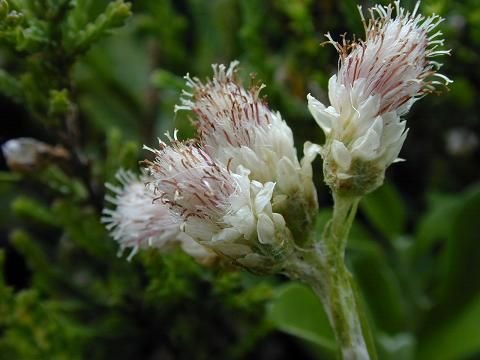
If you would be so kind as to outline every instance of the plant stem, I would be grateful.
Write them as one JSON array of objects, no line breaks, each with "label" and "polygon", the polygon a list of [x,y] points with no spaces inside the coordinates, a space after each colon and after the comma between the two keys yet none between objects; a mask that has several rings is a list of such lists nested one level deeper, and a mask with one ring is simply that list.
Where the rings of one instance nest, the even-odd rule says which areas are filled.
[{"label": "plant stem", "polygon": [[332,217],[325,227],[322,238],[317,240],[313,249],[308,250],[291,262],[289,276],[299,279],[307,283],[321,300],[337,340],[341,357],[346,360],[367,360],[376,358],[373,346],[368,347],[365,334],[369,335],[368,325],[360,315],[360,305],[355,292],[352,276],[345,265],[344,256],[348,235],[354,219],[360,198],[351,198],[334,196],[335,204]]}]

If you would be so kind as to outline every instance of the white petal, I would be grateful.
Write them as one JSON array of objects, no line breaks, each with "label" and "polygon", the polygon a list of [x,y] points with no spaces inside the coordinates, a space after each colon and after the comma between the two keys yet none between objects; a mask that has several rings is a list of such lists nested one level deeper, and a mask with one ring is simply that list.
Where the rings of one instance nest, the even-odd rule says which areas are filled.
[{"label": "white petal", "polygon": [[406,138],[408,133],[408,128],[395,143],[389,145],[382,157],[382,161],[385,167],[389,166],[391,163],[396,162],[401,161],[398,157],[404,142]]},{"label": "white petal", "polygon": [[212,251],[201,245],[195,241],[188,235],[182,232],[178,238],[181,242],[181,246],[182,250],[186,252],[186,253],[194,258],[198,261],[205,264],[210,262],[214,260],[217,255]]},{"label": "white petal", "polygon": [[306,141],[304,144],[303,150],[304,156],[301,161],[302,165],[302,166],[306,163],[310,163],[314,161],[317,155],[321,153],[321,151],[322,147],[320,145]]},{"label": "white petal", "polygon": [[364,78],[359,78],[353,83],[353,87],[350,92],[350,99],[352,106],[357,107],[362,103],[365,102],[365,89],[366,79]]},{"label": "white petal", "polygon": [[290,159],[284,157],[278,162],[277,171],[277,182],[278,188],[281,192],[285,193],[289,193],[293,191],[298,185],[298,175],[299,169],[294,166]]},{"label": "white petal", "polygon": [[343,100],[342,98],[344,97],[345,93],[345,87],[337,81],[337,77],[338,76],[334,75],[329,79],[328,84],[328,94],[330,102],[332,106],[339,110],[339,106]]},{"label": "white petal", "polygon": [[236,258],[240,256],[244,256],[252,252],[252,250],[249,246],[241,244],[226,242],[220,242],[213,244],[213,247],[227,256]]},{"label": "white petal", "polygon": [[358,107],[358,123],[357,134],[363,134],[371,127],[372,121],[376,116],[379,110],[381,98],[378,95],[370,96],[370,97]]},{"label": "white petal", "polygon": [[372,160],[378,156],[380,148],[381,143],[380,142],[383,125],[383,120],[379,115],[374,122],[365,135],[356,140],[352,146],[352,153],[354,156],[358,156],[366,160]]},{"label": "white petal", "polygon": [[219,233],[212,236],[212,240],[211,243],[213,244],[216,242],[232,242],[240,238],[242,234],[234,228],[226,228],[222,230]]},{"label": "white petal", "polygon": [[285,219],[284,218],[281,214],[275,213],[272,214],[272,219],[275,225],[275,228],[278,229],[284,228],[286,225]]},{"label": "white petal", "polygon": [[406,122],[401,120],[401,119],[395,112],[391,112],[386,114],[382,115],[384,122],[384,129],[382,137],[382,144],[387,145],[391,144],[398,141],[404,132],[406,126]]},{"label": "white petal", "polygon": [[255,198],[255,210],[256,214],[261,214],[270,203],[275,185],[275,183],[269,182],[268,181],[263,187],[257,194]]},{"label": "white petal", "polygon": [[273,244],[275,241],[275,227],[273,222],[268,216],[264,214],[260,214],[258,217],[257,229],[258,239],[261,244]]},{"label": "white petal", "polygon": [[332,145],[332,150],[331,148],[333,158],[338,165],[343,169],[347,170],[350,167],[352,158],[350,153],[343,143],[337,140],[333,140]]},{"label": "white petal", "polygon": [[235,228],[239,233],[243,234],[246,239],[250,238],[253,234],[255,230],[255,218],[249,205],[245,205],[234,212],[230,215],[224,216],[223,221],[227,224],[229,224]]},{"label": "white petal", "polygon": [[335,121],[335,116],[332,112],[332,109],[328,110],[322,103],[309,94],[307,96],[308,104],[308,108],[318,125],[319,125],[326,135],[330,133],[333,125],[333,121]]}]

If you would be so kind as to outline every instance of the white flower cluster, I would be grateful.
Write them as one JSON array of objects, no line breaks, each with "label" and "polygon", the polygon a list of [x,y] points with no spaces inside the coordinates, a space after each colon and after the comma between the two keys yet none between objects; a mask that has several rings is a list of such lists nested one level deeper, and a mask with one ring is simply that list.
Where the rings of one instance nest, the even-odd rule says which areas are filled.
[{"label": "white flower cluster", "polygon": [[207,152],[234,171],[240,166],[250,171],[249,178],[262,183],[275,182],[272,198],[274,209],[282,214],[287,220],[290,229],[298,241],[304,236],[306,228],[316,214],[317,204],[317,195],[312,180],[311,163],[319,151],[319,146],[307,143],[304,148],[304,158],[300,163],[294,146],[292,131],[278,112],[271,111],[259,95],[264,85],[254,86],[248,90],[241,86],[237,80],[235,74],[238,63],[234,60],[227,69],[224,65],[213,65],[214,78],[204,83],[197,78],[186,77],[189,92],[185,91],[180,105],[175,110],[190,110],[196,115],[195,123],[201,140]]},{"label": "white flower cluster", "polygon": [[331,105],[327,107],[312,96],[308,95],[308,107],[313,116],[326,135],[326,143],[322,150],[326,181],[336,191],[356,192],[363,193],[373,190],[382,183],[385,169],[397,159],[407,134],[406,125],[401,116],[407,113],[413,103],[423,95],[434,91],[436,85],[447,84],[451,81],[437,72],[441,64],[431,59],[450,52],[437,48],[443,44],[440,30],[432,33],[443,19],[437,15],[426,17],[417,13],[419,2],[411,13],[401,8],[397,0],[395,7],[378,5],[369,10],[370,18],[367,23],[359,7],[365,29],[366,40],[349,42],[344,39],[342,44],[336,42],[327,34],[330,43],[334,45],[340,56],[339,72],[330,78],[328,92]]},{"label": "white flower cluster", "polygon": [[[144,161],[146,172],[140,182],[123,172],[118,175],[123,187],[110,187],[116,196],[108,198],[117,206],[114,210],[105,210],[104,222],[122,247],[142,248],[151,245],[164,248],[173,243],[180,244],[187,252],[204,261],[215,254],[254,271],[265,272],[275,271],[275,265],[282,266],[277,260],[289,252],[294,244],[303,242],[317,210],[316,194],[312,179],[311,163],[319,149],[313,145],[307,146],[302,162],[298,161],[291,131],[279,114],[271,111],[259,95],[262,86],[244,89],[235,76],[237,62],[232,62],[229,67],[213,65],[214,78],[203,83],[197,79],[186,78],[190,92],[185,92],[180,105],[175,109],[192,111],[195,117],[194,122],[198,132],[198,139],[183,142],[169,136],[168,143],[161,141],[157,149],[147,148],[155,156],[153,161]],[[187,251],[193,244],[198,246],[191,251]]]},{"label": "white flower cluster", "polygon": [[164,249],[178,245],[187,253],[193,256],[203,263],[209,263],[214,259],[215,255],[189,237],[182,234],[180,230],[181,219],[169,210],[167,206],[154,202],[155,194],[148,185],[152,180],[145,174],[139,177],[131,172],[122,169],[117,172],[116,177],[120,185],[105,184],[113,195],[107,195],[106,200],[117,207],[113,210],[106,207],[103,211],[102,221],[113,237],[120,245],[120,253],[127,248],[132,248],[129,259],[135,255],[138,250],[153,247]]}]

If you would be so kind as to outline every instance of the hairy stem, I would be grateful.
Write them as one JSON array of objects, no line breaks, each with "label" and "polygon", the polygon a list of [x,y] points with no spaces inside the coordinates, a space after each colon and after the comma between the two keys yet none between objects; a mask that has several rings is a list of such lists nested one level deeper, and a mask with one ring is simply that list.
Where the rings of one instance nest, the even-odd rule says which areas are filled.
[{"label": "hairy stem", "polygon": [[333,215],[326,226],[321,239],[317,239],[314,248],[301,253],[299,251],[289,265],[288,275],[307,283],[321,300],[323,304],[331,325],[336,337],[341,357],[346,360],[367,360],[376,358],[372,344],[366,341],[369,335],[368,326],[361,315],[360,304],[356,295],[353,279],[344,262],[344,255],[349,232],[358,206],[359,198],[349,198],[335,196],[335,205]]}]

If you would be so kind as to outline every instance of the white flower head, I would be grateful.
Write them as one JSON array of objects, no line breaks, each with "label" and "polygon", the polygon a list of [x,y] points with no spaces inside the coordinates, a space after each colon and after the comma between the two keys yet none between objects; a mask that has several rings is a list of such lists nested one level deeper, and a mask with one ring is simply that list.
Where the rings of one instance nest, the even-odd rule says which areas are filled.
[{"label": "white flower head", "polygon": [[39,169],[46,165],[52,160],[63,160],[68,159],[70,155],[66,149],[61,146],[52,146],[46,143],[40,141],[33,138],[22,137],[11,139],[1,145],[1,149],[8,165],[13,170],[23,172],[27,172]]},{"label": "white flower head", "polygon": [[148,174],[153,178],[151,185],[157,200],[170,208],[172,212],[186,220],[193,218],[200,219],[203,229],[197,229],[196,237],[200,240],[208,240],[211,236],[212,231],[218,228],[228,202],[229,197],[239,191],[237,181],[223,164],[217,162],[198,144],[192,141],[183,142],[171,139],[170,144],[160,141],[158,149],[146,148],[155,154],[154,162],[146,161]]},{"label": "white flower head", "polygon": [[[442,33],[434,30],[443,19],[437,15],[426,17],[418,13],[419,2],[412,12],[408,12],[396,1],[394,6],[377,5],[369,10],[370,17],[367,22],[359,8],[365,28],[366,36],[365,40],[336,42],[327,34],[330,43],[334,45],[340,56],[338,73],[329,79],[329,97],[331,105],[327,107],[310,95],[307,96],[309,109],[315,119],[324,132],[327,140],[322,152],[327,168],[325,172],[327,182],[338,190],[342,186],[358,188],[360,192],[371,191],[382,182],[385,169],[396,160],[407,134],[405,123],[400,117],[406,113],[414,102],[425,94],[433,92],[438,85],[447,85],[452,81],[437,72],[441,64],[432,59],[450,52],[438,48],[443,45]],[[358,181],[359,185],[351,184]]]},{"label": "white flower head", "polygon": [[113,237],[120,244],[120,252],[127,248],[132,248],[129,259],[140,249],[154,247],[164,251],[179,245],[187,253],[203,263],[210,263],[216,255],[188,237],[180,236],[181,218],[170,211],[168,207],[159,202],[154,201],[155,195],[147,186],[150,180],[146,175],[139,177],[128,171],[119,170],[115,176],[121,185],[106,184],[107,188],[113,193],[106,196],[106,200],[116,207],[112,209],[104,208],[102,221]]},{"label": "white flower head", "polygon": [[233,173],[226,165],[212,157],[200,144],[192,141],[182,142],[172,138],[169,145],[161,141],[158,149],[148,149],[156,155],[154,161],[146,161],[148,175],[153,179],[150,185],[156,199],[182,220],[181,232],[202,245],[238,264],[247,266],[244,262],[255,256],[255,270],[250,262],[248,266],[253,271],[272,271],[270,251],[265,245],[276,248],[283,248],[290,240],[290,235],[282,216],[272,211],[271,197],[275,184],[271,183],[262,184],[249,179],[249,171],[240,167]]},{"label": "white flower head", "polygon": [[176,106],[176,110],[189,110],[195,113],[194,123],[207,152],[219,160],[225,163],[229,162],[234,170],[239,164],[251,170],[251,178],[260,181],[273,181],[276,174],[276,163],[284,157],[293,163],[298,163],[291,130],[283,120],[278,112],[271,111],[266,103],[260,96],[260,92],[265,85],[254,86],[248,90],[244,88],[236,78],[236,73],[238,62],[234,60],[228,68],[224,65],[212,65],[214,77],[204,83],[197,78],[191,78],[188,74],[186,84],[190,92],[184,91],[180,106]]},{"label": "white flower head", "polygon": [[[250,179],[264,184],[270,182],[275,182],[273,198],[278,210],[290,218],[291,228],[297,227],[299,232],[305,234],[305,227],[317,209],[316,194],[311,175],[311,165],[316,153],[310,151],[309,156],[305,156],[303,161],[299,162],[294,144],[292,131],[278,112],[271,111],[265,100],[260,97],[260,92],[265,85],[255,85],[248,89],[244,88],[236,76],[238,62],[234,61],[227,67],[223,65],[213,65],[213,78],[203,82],[197,78],[186,76],[188,91],[184,91],[181,103],[175,110],[189,110],[195,114],[194,122],[205,150],[213,157],[235,171],[240,167],[248,169]],[[292,223],[301,218],[298,225]],[[284,201],[287,197],[290,201]],[[287,214],[290,210],[293,214]]]}]

